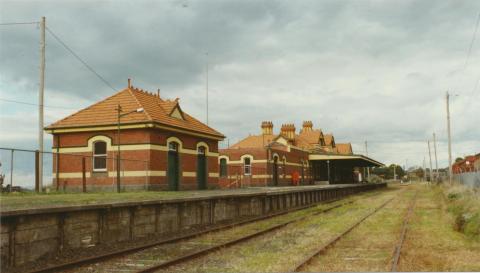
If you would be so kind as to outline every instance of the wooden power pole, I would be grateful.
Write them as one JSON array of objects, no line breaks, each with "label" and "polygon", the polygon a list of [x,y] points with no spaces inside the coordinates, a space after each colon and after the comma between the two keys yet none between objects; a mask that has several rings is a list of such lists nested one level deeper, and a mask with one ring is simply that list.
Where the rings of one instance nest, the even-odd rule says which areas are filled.
[{"label": "wooden power pole", "polygon": [[446,97],[446,103],[447,121],[447,125],[448,141],[448,145],[449,163],[448,161],[449,166],[448,169],[449,169],[448,173],[449,177],[449,183],[451,186],[452,182],[452,163],[451,144],[451,134],[450,119],[449,100],[450,96],[447,90]]},{"label": "wooden power pole", "polygon": [[438,182],[439,180],[438,164],[437,153],[436,135],[434,132],[433,134],[434,148],[435,164],[436,167],[435,170],[436,173],[435,174],[436,180],[434,181]]},{"label": "wooden power pole", "polygon": [[40,71],[39,94],[39,101],[38,105],[39,115],[38,140],[38,149],[39,153],[38,158],[38,189],[41,193],[43,186],[43,151],[44,141],[43,137],[44,117],[44,95],[45,73],[45,38],[46,18],[42,17],[40,24]]},{"label": "wooden power pole", "polygon": [[207,61],[206,59],[206,124],[209,125],[209,92],[208,79],[209,81],[208,74],[209,67],[208,60],[208,51],[206,54]]},{"label": "wooden power pole", "polygon": [[[367,169],[367,181],[370,181],[370,170],[368,166],[367,165],[366,171]],[[366,140],[365,143],[366,155],[368,158],[368,144]]]},{"label": "wooden power pole", "polygon": [[433,175],[432,166],[432,159],[431,155],[430,142],[431,141],[427,140],[429,155],[429,161],[430,165],[429,163],[430,169],[430,182],[432,182]]}]

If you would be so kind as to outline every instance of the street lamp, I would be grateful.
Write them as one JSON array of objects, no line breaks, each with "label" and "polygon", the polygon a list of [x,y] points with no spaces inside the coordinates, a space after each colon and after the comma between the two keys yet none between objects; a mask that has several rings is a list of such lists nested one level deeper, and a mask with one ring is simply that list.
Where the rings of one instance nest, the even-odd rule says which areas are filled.
[{"label": "street lamp", "polygon": [[117,111],[117,192],[121,191],[120,187],[121,183],[120,170],[120,118],[128,115],[132,113],[139,113],[144,112],[144,108],[139,108],[135,110],[125,113],[121,113],[122,111],[122,107],[118,104],[116,109]]},{"label": "street lamp", "polygon": [[330,185],[330,161],[328,160],[326,161],[327,165],[327,172],[328,182]]}]

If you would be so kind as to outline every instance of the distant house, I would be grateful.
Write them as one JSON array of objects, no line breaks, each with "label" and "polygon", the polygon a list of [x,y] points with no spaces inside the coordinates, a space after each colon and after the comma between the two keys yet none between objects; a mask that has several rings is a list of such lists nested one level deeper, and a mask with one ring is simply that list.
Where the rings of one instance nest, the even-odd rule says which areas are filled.
[{"label": "distant house", "polygon": [[371,159],[358,155],[354,155],[350,143],[336,144],[332,134],[324,135],[321,129],[314,129],[312,121],[304,121],[301,129],[297,135],[295,125],[291,124],[283,124],[278,134],[273,133],[273,123],[265,120],[261,125],[261,135],[251,135],[225,149],[220,149],[219,163],[220,167],[220,184],[226,187],[238,184],[256,186],[280,186],[306,184],[311,184],[317,181],[325,181],[329,183],[349,183],[358,181],[358,167],[377,166],[382,164]]},{"label": "distant house", "polygon": [[[159,93],[155,94],[133,87],[129,82],[128,87],[103,100],[48,126],[44,129],[53,135],[53,151],[58,153],[58,157],[54,157],[53,171],[54,183],[57,187],[75,190],[82,186],[83,176],[81,159],[85,157],[86,181],[88,189],[114,189],[117,182],[117,170],[120,170],[122,189],[167,189],[174,190],[211,188],[218,186],[218,141],[223,140],[223,135],[184,112],[180,106],[179,100],[166,100],[161,98]],[[116,158],[120,155],[120,166],[117,166]]]},{"label": "distant house", "polygon": [[458,174],[467,172],[471,172],[480,171],[480,152],[479,154],[467,156],[462,160],[454,163],[452,166],[452,171],[454,174]]}]

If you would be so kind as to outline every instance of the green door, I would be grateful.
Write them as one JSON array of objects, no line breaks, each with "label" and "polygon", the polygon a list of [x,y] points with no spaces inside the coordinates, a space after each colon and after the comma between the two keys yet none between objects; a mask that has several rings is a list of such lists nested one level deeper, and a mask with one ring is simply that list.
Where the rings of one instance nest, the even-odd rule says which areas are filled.
[{"label": "green door", "polygon": [[207,169],[205,149],[204,147],[199,147],[198,149],[197,162],[197,179],[198,189],[202,190],[207,188]]},{"label": "green door", "polygon": [[178,148],[178,144],[171,142],[170,144],[169,142],[168,163],[167,173],[168,185],[168,189],[174,191],[180,190],[179,189],[179,161]]},{"label": "green door", "polygon": [[274,158],[273,169],[273,173],[272,171],[273,177],[273,183],[276,187],[278,184],[278,158],[276,157]]}]

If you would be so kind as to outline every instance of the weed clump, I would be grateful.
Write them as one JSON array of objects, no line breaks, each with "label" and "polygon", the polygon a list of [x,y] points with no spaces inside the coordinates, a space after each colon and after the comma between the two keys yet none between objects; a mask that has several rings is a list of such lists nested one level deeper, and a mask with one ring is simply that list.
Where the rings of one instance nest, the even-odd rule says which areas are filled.
[{"label": "weed clump", "polygon": [[444,186],[443,190],[447,203],[447,211],[453,216],[453,229],[464,234],[469,237],[480,241],[480,195],[476,190],[460,185],[455,185],[450,187]]}]

